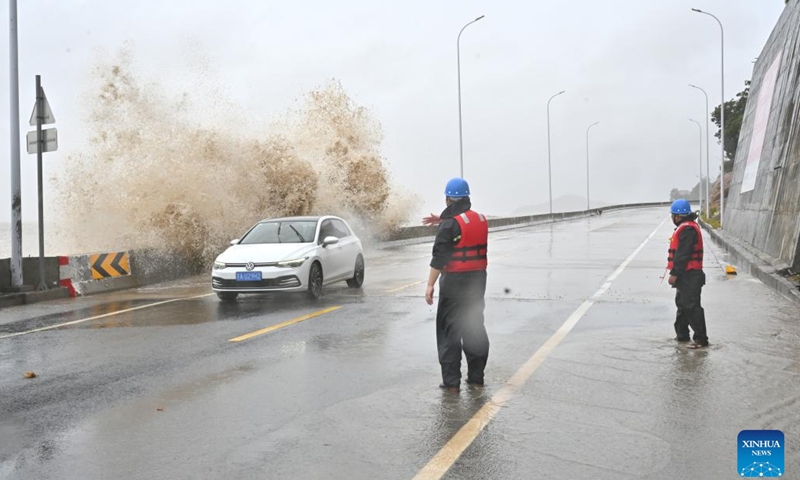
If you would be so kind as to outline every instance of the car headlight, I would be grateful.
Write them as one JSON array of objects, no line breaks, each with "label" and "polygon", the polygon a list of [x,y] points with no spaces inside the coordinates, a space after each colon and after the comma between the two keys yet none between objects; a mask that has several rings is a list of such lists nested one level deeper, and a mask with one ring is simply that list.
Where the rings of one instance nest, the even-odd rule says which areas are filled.
[{"label": "car headlight", "polygon": [[299,267],[307,260],[307,256],[302,258],[295,259],[283,261],[277,263],[277,266],[280,267],[287,268],[285,267],[294,268]]},{"label": "car headlight", "polygon": [[214,270],[219,270],[224,269],[228,266],[226,264],[221,262],[215,261],[213,267]]}]

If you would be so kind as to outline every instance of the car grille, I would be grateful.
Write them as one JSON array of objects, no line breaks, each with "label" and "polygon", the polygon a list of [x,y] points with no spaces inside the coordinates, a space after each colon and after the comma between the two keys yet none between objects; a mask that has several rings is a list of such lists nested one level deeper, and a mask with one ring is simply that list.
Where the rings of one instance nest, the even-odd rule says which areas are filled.
[{"label": "car grille", "polygon": [[[253,267],[273,267],[278,265],[278,262],[253,262]],[[246,268],[247,263],[226,263],[226,268]]]},{"label": "car grille", "polygon": [[254,281],[244,282],[228,279],[224,279],[217,277],[212,277],[212,285],[214,288],[231,289],[267,289],[272,288],[277,289],[284,288],[299,287],[301,283],[298,277],[292,275],[281,277],[274,279],[266,279],[259,281]]}]

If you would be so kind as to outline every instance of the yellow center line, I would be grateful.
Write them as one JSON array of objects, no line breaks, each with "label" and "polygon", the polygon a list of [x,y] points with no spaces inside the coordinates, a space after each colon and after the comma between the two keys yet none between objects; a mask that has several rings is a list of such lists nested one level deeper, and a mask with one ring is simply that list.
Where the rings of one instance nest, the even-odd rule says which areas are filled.
[{"label": "yellow center line", "polygon": [[0,336],[0,339],[8,338],[60,328],[118,315],[147,308],[182,301],[207,297],[209,296],[216,295],[213,293],[173,299],[157,302],[104,314],[87,318],[58,324],[22,332],[19,332]]},{"label": "yellow center line", "polygon": [[240,342],[246,340],[295,324],[335,311],[341,308],[341,306],[336,306],[325,309],[278,324],[255,331],[235,338],[229,339],[229,342]]},{"label": "yellow center line", "polygon": [[392,289],[386,291],[386,293],[396,293],[400,291],[404,290],[408,288],[422,284],[426,282],[426,280],[421,280],[423,281],[419,281],[408,284]]},{"label": "yellow center line", "polygon": [[526,382],[546,359],[571,331],[579,321],[594,304],[598,300],[607,292],[614,280],[619,276],[664,224],[665,219],[641,244],[606,280],[599,290],[576,309],[563,324],[518,370],[507,382],[444,446],[419,472],[412,480],[437,480],[441,479],[510,399]]}]

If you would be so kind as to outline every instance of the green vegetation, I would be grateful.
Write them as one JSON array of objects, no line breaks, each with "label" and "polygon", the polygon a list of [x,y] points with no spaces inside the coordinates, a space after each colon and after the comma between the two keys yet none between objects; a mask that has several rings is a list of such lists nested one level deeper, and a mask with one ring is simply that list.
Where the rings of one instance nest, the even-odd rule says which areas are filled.
[{"label": "green vegetation", "polygon": [[706,217],[704,213],[701,214],[700,217],[703,221],[711,226],[715,229],[719,229],[720,227],[719,213],[717,209],[712,209],[710,213],[711,213],[711,217]]},{"label": "green vegetation", "polygon": [[[736,98],[725,102],[725,154],[726,158],[724,172],[732,172],[733,168],[733,162],[736,156],[738,142],[750,88],[750,81],[745,81],[745,89],[736,94]],[[716,106],[711,116],[712,121],[720,128],[720,106]],[[716,138],[721,139],[721,134],[719,129],[715,134]]]}]

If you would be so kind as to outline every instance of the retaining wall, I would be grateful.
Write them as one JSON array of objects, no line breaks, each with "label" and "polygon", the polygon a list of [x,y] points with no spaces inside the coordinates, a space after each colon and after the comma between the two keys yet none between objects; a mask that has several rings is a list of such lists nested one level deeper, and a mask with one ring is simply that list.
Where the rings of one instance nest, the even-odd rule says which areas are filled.
[{"label": "retaining wall", "polygon": [[729,193],[726,200],[723,227],[725,233],[769,256],[785,267],[800,272],[800,107],[800,9],[800,0],[790,0],[755,65],[749,97],[742,126]]}]

